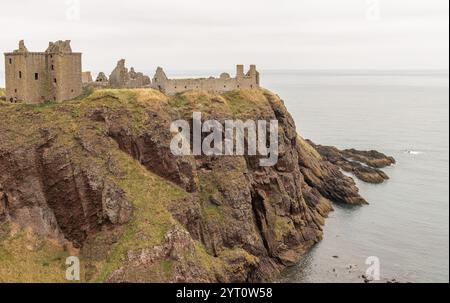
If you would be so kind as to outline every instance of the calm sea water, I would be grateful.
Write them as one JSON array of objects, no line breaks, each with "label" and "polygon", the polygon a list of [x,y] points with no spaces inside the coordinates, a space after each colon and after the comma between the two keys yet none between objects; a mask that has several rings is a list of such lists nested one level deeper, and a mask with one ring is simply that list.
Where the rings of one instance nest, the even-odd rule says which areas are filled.
[{"label": "calm sea water", "polygon": [[[371,255],[380,259],[381,278],[413,282],[449,282],[449,72],[335,72],[261,71],[262,85],[279,94],[294,118],[299,132],[319,144],[332,145],[342,148],[375,149],[395,157],[398,164],[385,170],[392,179],[382,185],[374,185],[357,182],[362,194],[369,202],[370,206],[354,207],[336,205],[326,222],[324,239],[302,258],[300,263],[286,271],[282,281],[295,282],[362,282],[360,277],[366,271],[365,259]],[[201,76],[219,74],[210,72],[168,72],[171,76]]]},{"label": "calm sea water", "polygon": [[337,206],[326,222],[324,240],[303,257],[299,265],[287,270],[282,281],[297,282],[362,282],[360,277],[366,270],[365,259],[371,255],[380,259],[381,279],[416,282],[449,282],[449,83],[448,72],[396,72],[291,72],[281,71],[264,73],[262,77],[264,86],[278,93],[285,101],[286,105],[296,122],[298,130],[303,136],[321,144],[332,145],[342,148],[375,149],[395,157],[399,164],[385,170],[392,179],[381,185],[374,185],[357,182],[362,194],[369,202],[370,206],[358,207]]}]

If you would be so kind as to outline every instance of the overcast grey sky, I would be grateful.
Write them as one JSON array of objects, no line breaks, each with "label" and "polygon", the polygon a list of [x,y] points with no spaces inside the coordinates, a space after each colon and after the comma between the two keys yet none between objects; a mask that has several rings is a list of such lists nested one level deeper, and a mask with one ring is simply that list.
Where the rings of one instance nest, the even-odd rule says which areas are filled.
[{"label": "overcast grey sky", "polygon": [[232,69],[236,63],[257,63],[260,69],[447,69],[449,57],[449,15],[449,0],[225,0],[124,0],[2,0],[0,6],[0,52],[16,49],[18,39],[25,39],[29,50],[40,51],[45,49],[49,40],[71,39],[74,51],[82,51],[84,70],[104,70],[108,74],[119,58],[126,58],[129,66],[134,66],[140,70],[152,70],[159,65],[171,70],[216,69]]}]

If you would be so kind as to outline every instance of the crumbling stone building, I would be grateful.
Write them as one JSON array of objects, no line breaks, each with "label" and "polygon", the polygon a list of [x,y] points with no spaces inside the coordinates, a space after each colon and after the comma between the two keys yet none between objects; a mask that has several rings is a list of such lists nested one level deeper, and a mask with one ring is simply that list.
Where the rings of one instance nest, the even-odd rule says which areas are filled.
[{"label": "crumbling stone building", "polygon": [[162,68],[158,66],[152,82],[152,87],[159,90],[167,95],[172,95],[189,90],[193,90],[197,89],[210,91],[220,93],[230,91],[241,88],[257,88],[260,86],[259,73],[256,69],[256,65],[250,65],[249,71],[244,75],[244,65],[237,65],[236,77],[232,78],[226,73],[222,73],[219,78],[212,77],[208,78],[174,79],[169,79]]},{"label": "crumbling stone building", "polygon": [[125,58],[118,61],[116,68],[112,72],[109,78],[109,85],[114,88],[132,88],[149,87],[151,83],[151,79],[147,76],[142,73],[135,71],[133,67],[128,72],[128,68],[125,67]]},{"label": "crumbling stone building", "polygon": [[18,102],[35,103],[41,103],[47,101],[61,101],[71,99],[79,96],[82,92],[82,72],[81,53],[72,52],[69,40],[65,41],[50,42],[46,52],[29,52],[25,45],[24,41],[20,41],[18,49],[10,53],[5,53],[5,67],[6,95],[7,101],[14,103]]},{"label": "crumbling stone building", "polygon": [[86,72],[82,72],[82,84],[84,85],[88,85],[93,83],[92,73],[89,71],[84,71]]},{"label": "crumbling stone building", "polygon": [[108,78],[105,74],[104,72],[100,72],[97,77],[95,81],[95,85],[98,86],[109,86],[109,82]]}]

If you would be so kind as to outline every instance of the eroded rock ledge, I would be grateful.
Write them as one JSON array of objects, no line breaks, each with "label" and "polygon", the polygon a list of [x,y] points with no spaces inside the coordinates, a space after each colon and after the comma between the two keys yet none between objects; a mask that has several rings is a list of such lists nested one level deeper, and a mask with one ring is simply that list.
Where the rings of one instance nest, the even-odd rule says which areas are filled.
[{"label": "eroded rock ledge", "polygon": [[389,179],[388,175],[380,169],[393,165],[396,163],[394,158],[374,150],[368,151],[363,151],[352,149],[339,150],[338,148],[331,146],[324,146],[316,144],[309,140],[306,141],[317,150],[324,160],[328,161],[344,170],[346,172],[352,173],[359,179],[365,182],[377,184]]}]

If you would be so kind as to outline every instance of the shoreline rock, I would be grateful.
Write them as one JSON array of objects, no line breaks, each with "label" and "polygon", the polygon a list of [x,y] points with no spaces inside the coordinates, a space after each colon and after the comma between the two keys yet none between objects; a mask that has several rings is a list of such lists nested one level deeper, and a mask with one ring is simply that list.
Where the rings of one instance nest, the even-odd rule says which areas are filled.
[{"label": "shoreline rock", "polygon": [[389,176],[384,172],[381,169],[395,164],[396,162],[394,158],[374,150],[368,151],[363,151],[352,149],[339,150],[338,148],[331,146],[325,146],[316,144],[309,140],[306,141],[316,149],[323,159],[339,167],[346,172],[351,173],[364,182],[375,184],[379,184],[384,182],[389,179]]}]

